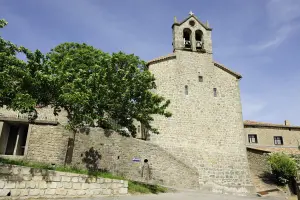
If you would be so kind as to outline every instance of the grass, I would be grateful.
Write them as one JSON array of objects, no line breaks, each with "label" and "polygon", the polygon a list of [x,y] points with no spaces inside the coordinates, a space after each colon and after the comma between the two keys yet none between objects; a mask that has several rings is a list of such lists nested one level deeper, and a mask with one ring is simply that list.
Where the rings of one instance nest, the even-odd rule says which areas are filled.
[{"label": "grass", "polygon": [[92,174],[87,170],[78,168],[71,166],[53,166],[48,164],[42,163],[31,162],[24,160],[15,160],[3,158],[0,158],[0,163],[14,165],[18,165],[23,166],[40,169],[53,170],[57,171],[75,173],[80,174],[91,175],[99,177],[106,178],[122,180],[126,180],[128,181],[128,192],[132,194],[154,194],[163,193],[167,192],[167,188],[157,185],[147,184],[135,181],[128,180],[126,178],[119,176],[114,175],[108,172],[100,172],[92,173]]}]

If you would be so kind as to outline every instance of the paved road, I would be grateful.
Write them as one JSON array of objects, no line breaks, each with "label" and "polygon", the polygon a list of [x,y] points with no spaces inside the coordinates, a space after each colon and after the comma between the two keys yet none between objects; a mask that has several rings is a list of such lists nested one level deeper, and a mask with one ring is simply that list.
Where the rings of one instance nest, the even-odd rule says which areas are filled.
[{"label": "paved road", "polygon": [[155,195],[134,195],[118,197],[105,197],[99,198],[79,199],[82,200],[260,200],[265,200],[263,199],[270,200],[285,200],[285,198],[281,197],[270,197],[272,196],[266,197],[248,196],[247,197],[243,196],[236,196],[217,194],[202,193],[196,192],[183,192],[179,193],[170,193]]}]

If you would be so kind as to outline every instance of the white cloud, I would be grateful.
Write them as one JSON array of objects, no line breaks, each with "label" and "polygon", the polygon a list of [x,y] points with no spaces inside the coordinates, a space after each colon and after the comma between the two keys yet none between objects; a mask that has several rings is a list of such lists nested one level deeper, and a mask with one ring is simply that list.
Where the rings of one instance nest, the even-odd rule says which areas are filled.
[{"label": "white cloud", "polygon": [[255,45],[250,46],[251,49],[260,51],[265,50],[272,47],[274,48],[277,47],[290,37],[293,36],[291,35],[300,28],[300,25],[288,24],[284,26],[283,26],[277,30],[276,29],[274,30],[275,34],[270,36],[271,38],[272,39],[263,42],[263,43]]},{"label": "white cloud", "polygon": [[285,23],[289,23],[295,19],[300,17],[300,11],[299,13],[300,7],[300,1],[298,0],[270,0],[267,5],[266,8],[267,14],[271,23],[271,25],[275,27],[284,25]]},{"label": "white cloud", "polygon": [[300,0],[270,0],[266,5],[266,13],[268,17],[268,22],[267,27],[263,30],[270,32],[268,37],[271,38],[264,41],[259,44],[257,44],[250,46],[251,49],[257,51],[261,51],[277,47],[287,40],[299,29],[300,25],[295,22],[296,18],[300,18]]}]

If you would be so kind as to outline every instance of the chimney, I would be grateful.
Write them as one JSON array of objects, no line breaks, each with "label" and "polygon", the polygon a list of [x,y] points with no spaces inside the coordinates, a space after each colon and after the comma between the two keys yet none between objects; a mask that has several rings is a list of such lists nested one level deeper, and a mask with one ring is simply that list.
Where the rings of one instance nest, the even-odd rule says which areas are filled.
[{"label": "chimney", "polygon": [[285,126],[290,126],[290,121],[289,120],[285,120],[284,122]]}]

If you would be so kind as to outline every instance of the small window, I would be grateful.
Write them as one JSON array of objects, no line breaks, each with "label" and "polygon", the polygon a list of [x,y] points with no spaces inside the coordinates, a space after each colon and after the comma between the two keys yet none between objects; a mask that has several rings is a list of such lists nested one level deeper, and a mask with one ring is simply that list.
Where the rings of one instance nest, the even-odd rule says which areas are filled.
[{"label": "small window", "polygon": [[281,136],[274,136],[274,144],[277,145],[283,145],[283,137]]},{"label": "small window", "polygon": [[189,86],[185,85],[185,95],[188,95],[188,87]]},{"label": "small window", "polygon": [[217,97],[217,88],[213,88],[214,96],[215,97]]},{"label": "small window", "polygon": [[258,143],[257,136],[256,134],[250,134],[249,133],[248,138],[249,143]]},{"label": "small window", "polygon": [[203,82],[203,76],[198,76],[198,78],[199,82]]}]

